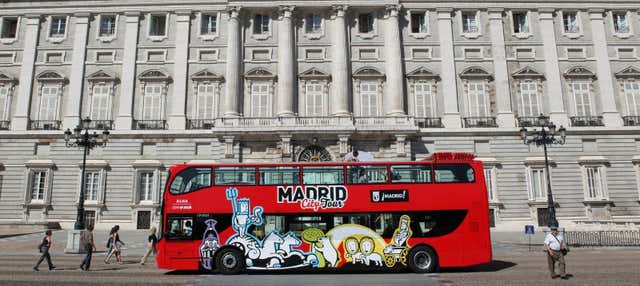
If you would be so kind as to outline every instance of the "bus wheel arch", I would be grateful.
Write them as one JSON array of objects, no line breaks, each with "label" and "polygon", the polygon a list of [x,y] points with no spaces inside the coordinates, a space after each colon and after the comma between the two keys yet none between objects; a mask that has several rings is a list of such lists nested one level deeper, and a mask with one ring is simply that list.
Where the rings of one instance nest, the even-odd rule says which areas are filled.
[{"label": "bus wheel arch", "polygon": [[431,273],[439,271],[439,262],[438,255],[434,248],[426,244],[419,244],[414,246],[413,246],[406,257],[407,264],[412,271],[416,273]]},{"label": "bus wheel arch", "polygon": [[238,248],[234,246],[224,246],[216,251],[214,258],[214,264],[215,266],[221,274],[230,275],[237,274],[245,270],[245,256],[243,251]]}]

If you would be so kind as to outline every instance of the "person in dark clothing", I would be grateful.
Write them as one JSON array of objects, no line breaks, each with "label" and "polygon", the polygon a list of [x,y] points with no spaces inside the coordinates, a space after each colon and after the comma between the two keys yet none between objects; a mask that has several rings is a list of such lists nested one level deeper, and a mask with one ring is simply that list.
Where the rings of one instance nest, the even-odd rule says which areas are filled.
[{"label": "person in dark clothing", "polygon": [[46,234],[42,241],[42,242],[39,246],[39,250],[41,254],[40,258],[36,264],[33,268],[34,271],[39,271],[38,267],[43,260],[46,259],[50,271],[56,268],[53,266],[49,252],[52,246],[52,230],[48,230],[44,233]]},{"label": "person in dark clothing", "polygon": [[80,267],[82,270],[87,271],[89,270],[91,263],[92,256],[92,252],[96,250],[93,237],[93,226],[89,225],[86,230],[87,231],[82,232],[81,237],[82,246],[85,250],[86,254],[84,258]]},{"label": "person in dark clothing", "polygon": [[155,254],[157,253],[157,244],[158,240],[156,234],[156,229],[155,227],[151,227],[148,238],[148,245],[147,250],[145,254],[141,259],[140,264],[143,265],[145,264],[147,259],[152,253]]},{"label": "person in dark clothing", "polygon": [[121,246],[125,244],[125,243],[121,241],[118,233],[119,229],[119,225],[115,225],[111,230],[109,235],[110,235],[111,244],[110,245],[111,248],[105,261],[106,264],[109,264],[111,258],[115,253],[118,264],[122,264],[123,263],[121,253]]}]

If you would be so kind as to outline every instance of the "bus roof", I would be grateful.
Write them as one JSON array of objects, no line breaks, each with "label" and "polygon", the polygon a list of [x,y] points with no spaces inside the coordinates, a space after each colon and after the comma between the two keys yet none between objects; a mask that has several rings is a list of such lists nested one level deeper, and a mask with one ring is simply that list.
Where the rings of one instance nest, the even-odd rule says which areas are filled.
[{"label": "bus roof", "polygon": [[434,153],[427,157],[421,160],[422,161],[431,161],[435,162],[442,161],[456,161],[458,162],[463,161],[467,162],[469,161],[473,161],[476,157],[474,154],[465,152],[436,152],[438,153]]}]

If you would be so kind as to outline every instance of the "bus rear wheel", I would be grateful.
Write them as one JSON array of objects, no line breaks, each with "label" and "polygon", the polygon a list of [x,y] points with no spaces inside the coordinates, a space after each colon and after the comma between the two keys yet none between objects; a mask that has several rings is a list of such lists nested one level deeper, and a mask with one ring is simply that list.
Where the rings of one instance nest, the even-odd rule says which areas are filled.
[{"label": "bus rear wheel", "polygon": [[437,267],[438,263],[438,258],[436,252],[432,248],[427,246],[422,245],[413,248],[409,253],[407,258],[409,267],[413,272],[418,273],[430,273],[435,271]]},{"label": "bus rear wheel", "polygon": [[244,270],[245,266],[244,258],[244,254],[240,250],[232,248],[226,248],[221,250],[216,257],[216,265],[220,273],[227,275],[232,275],[237,274]]}]

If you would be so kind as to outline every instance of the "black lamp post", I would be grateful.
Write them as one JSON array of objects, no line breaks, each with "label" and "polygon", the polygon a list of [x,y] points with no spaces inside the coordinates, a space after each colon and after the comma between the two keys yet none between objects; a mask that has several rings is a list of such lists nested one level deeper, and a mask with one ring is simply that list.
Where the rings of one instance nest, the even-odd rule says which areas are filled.
[{"label": "black lamp post", "polygon": [[83,119],[81,125],[75,127],[73,132],[68,128],[64,133],[64,138],[66,147],[83,147],[83,156],[81,176],[81,182],[78,207],[77,208],[77,215],[74,227],[75,230],[81,230],[85,228],[84,221],[84,213],[85,183],[85,177],[86,157],[90,150],[97,146],[106,146],[110,134],[108,130],[104,129],[101,135],[98,134],[94,131],[91,135],[89,132],[89,126],[92,120],[88,118]]},{"label": "black lamp post", "polygon": [[[527,145],[534,144],[537,146],[543,145],[547,183],[547,196],[549,215],[548,227],[559,227],[558,222],[556,218],[550,178],[549,165],[547,151],[547,145],[558,144],[562,145],[565,143],[566,135],[566,130],[562,125],[556,132],[556,127],[553,123],[548,121],[548,117],[540,114],[537,126],[539,126],[540,130],[533,129],[532,131],[528,131],[524,126],[520,130],[520,135],[523,140],[523,143]],[[560,138],[556,138],[557,134]]]}]

